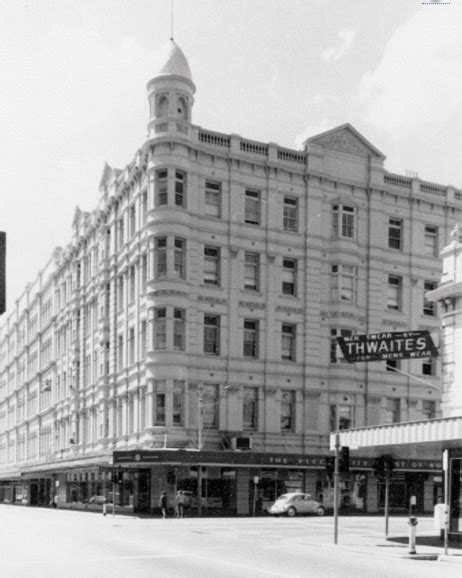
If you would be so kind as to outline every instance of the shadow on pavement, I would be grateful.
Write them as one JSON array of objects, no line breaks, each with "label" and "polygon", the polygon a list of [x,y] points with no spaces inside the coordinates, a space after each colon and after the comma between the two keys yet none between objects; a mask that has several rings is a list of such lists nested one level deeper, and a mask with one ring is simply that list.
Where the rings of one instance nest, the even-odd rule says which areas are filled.
[{"label": "shadow on pavement", "polygon": [[[444,548],[444,540],[439,536],[416,536],[416,546],[423,546],[435,547]],[[387,538],[387,542],[391,542],[397,545],[400,544],[407,545],[409,542],[409,535],[404,537],[395,537]],[[452,549],[457,549],[462,550],[462,537],[457,537],[449,540],[449,547]],[[391,547],[394,544],[390,544]]]}]

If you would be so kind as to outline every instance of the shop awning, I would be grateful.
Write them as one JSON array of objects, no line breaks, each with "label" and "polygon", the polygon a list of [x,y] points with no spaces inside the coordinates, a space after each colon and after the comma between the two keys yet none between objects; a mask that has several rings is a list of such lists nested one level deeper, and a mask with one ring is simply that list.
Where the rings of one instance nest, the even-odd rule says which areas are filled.
[{"label": "shop awning", "polygon": [[337,431],[330,434],[330,449],[335,450],[336,435],[340,446],[347,446],[352,450],[370,448],[377,455],[385,453],[395,454],[404,450],[418,457],[438,456],[445,448],[462,448],[462,416],[381,425]]}]

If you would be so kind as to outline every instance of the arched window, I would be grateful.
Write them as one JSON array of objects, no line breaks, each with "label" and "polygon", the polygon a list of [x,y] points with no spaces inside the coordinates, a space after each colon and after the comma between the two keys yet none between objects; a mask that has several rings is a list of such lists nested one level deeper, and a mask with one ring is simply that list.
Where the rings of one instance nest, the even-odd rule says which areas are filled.
[{"label": "arched window", "polygon": [[168,116],[168,99],[166,95],[163,95],[159,97],[158,102],[158,112],[157,117],[163,117]]},{"label": "arched window", "polygon": [[188,108],[186,99],[183,97],[179,97],[177,100],[177,114],[180,118],[184,120],[188,120]]}]

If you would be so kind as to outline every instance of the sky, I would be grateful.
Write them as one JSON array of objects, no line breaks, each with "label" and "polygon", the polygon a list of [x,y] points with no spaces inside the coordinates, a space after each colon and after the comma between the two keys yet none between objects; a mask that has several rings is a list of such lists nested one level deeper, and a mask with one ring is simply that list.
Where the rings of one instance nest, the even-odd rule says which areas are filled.
[{"label": "sky", "polygon": [[462,0],[447,0],[432,4],[417,0],[173,0],[173,27],[171,0],[2,0],[0,4],[0,230],[7,232],[7,301],[9,309],[48,261],[55,247],[64,246],[71,240],[71,225],[76,205],[86,212],[96,209],[99,197],[98,187],[105,161],[120,169],[129,163],[145,140],[148,115],[146,84],[159,71],[171,33],[187,57],[197,89],[192,122],[205,128],[300,150],[305,139],[348,121],[386,156],[386,170],[403,174],[410,170],[422,179],[462,188],[462,64]]}]

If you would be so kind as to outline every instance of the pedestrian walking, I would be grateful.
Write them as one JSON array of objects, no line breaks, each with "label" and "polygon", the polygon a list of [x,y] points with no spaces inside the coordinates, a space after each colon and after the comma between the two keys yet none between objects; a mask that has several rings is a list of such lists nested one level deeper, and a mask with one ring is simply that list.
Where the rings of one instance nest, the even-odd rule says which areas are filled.
[{"label": "pedestrian walking", "polygon": [[184,494],[182,490],[179,490],[176,495],[175,499],[176,509],[176,513],[177,517],[182,518],[184,517],[184,508],[185,498]]},{"label": "pedestrian walking", "polygon": [[159,505],[161,509],[163,519],[165,519],[167,516],[168,500],[167,496],[166,491],[163,491],[160,497],[159,504]]}]

